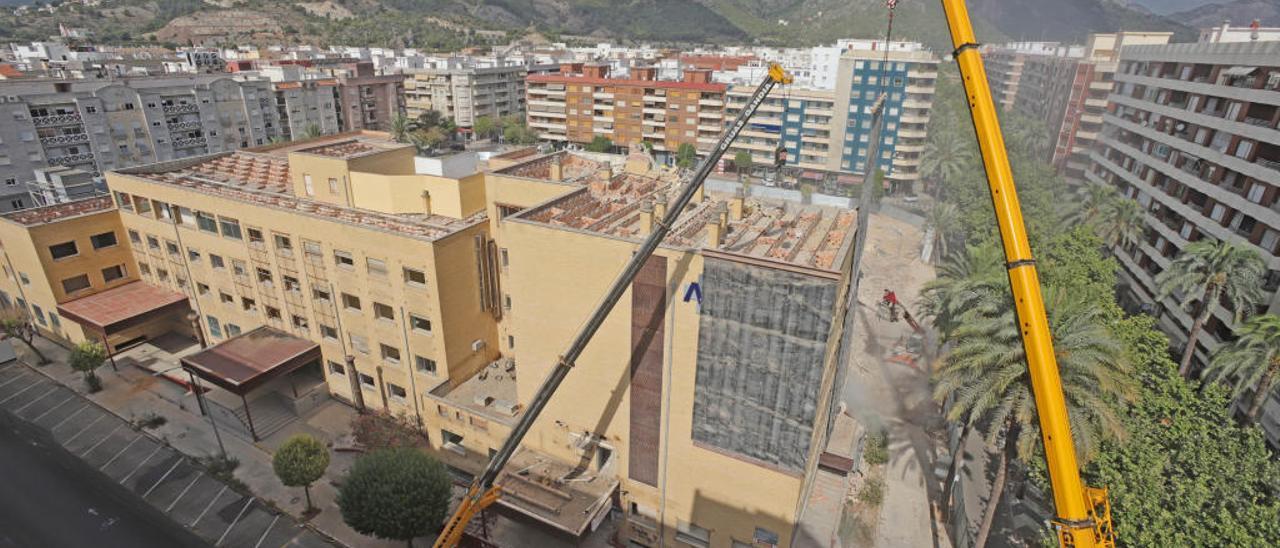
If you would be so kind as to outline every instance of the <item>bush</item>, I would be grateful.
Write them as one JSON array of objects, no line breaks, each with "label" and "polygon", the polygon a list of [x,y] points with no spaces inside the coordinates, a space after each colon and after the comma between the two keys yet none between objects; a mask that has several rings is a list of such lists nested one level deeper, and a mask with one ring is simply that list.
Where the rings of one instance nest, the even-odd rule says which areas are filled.
[{"label": "bush", "polygon": [[883,479],[876,477],[870,477],[859,491],[857,496],[860,501],[873,506],[879,506],[884,501],[884,486]]},{"label": "bush", "polygon": [[864,458],[868,464],[875,465],[882,465],[888,462],[887,434],[882,430],[877,430],[867,435],[864,453]]}]

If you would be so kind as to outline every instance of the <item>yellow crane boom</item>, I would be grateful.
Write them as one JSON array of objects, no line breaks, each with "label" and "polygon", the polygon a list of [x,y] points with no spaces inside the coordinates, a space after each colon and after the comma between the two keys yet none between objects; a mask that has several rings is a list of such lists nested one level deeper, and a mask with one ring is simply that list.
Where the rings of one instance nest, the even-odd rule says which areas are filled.
[{"label": "yellow crane boom", "polygon": [[1027,362],[1030,381],[1036,405],[1048,471],[1054,497],[1056,516],[1054,524],[1061,546],[1082,548],[1115,546],[1106,489],[1085,487],[1079,472],[1065,399],[1034,260],[1030,248],[1005,144],[965,0],[941,0],[955,50],[953,56],[960,71],[995,210],[995,216],[1006,259],[1006,265]]}]

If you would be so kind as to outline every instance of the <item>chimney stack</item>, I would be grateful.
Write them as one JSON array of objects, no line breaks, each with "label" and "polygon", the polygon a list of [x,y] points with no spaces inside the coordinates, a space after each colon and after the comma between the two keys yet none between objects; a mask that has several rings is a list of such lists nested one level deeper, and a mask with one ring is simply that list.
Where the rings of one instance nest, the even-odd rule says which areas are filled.
[{"label": "chimney stack", "polygon": [[727,215],[727,210],[724,203],[721,202],[714,215],[707,220],[706,224],[707,236],[706,247],[711,248],[717,248],[721,246],[723,242],[723,236],[726,228],[725,223],[725,219]]},{"label": "chimney stack", "polygon": [[742,220],[744,215],[744,195],[742,190],[740,187],[734,194],[728,205],[731,220],[736,221]]},{"label": "chimney stack", "polygon": [[655,219],[660,220],[664,219],[666,217],[667,209],[667,204],[666,197],[661,195],[655,196],[654,211],[654,215]]},{"label": "chimney stack", "polygon": [[643,235],[647,235],[653,232],[654,212],[654,206],[653,202],[649,200],[646,200],[641,203],[639,220],[640,224],[640,233]]},{"label": "chimney stack", "polygon": [[551,161],[549,172],[549,179],[555,181],[561,181],[563,177],[561,160],[558,156]]}]

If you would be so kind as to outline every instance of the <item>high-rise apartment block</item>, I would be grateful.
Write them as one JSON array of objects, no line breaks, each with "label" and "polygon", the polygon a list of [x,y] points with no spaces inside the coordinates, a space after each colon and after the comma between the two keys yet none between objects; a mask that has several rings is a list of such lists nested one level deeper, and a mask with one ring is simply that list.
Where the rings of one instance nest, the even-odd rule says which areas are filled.
[{"label": "high-rise apartment block", "polygon": [[390,129],[390,123],[393,118],[406,112],[404,74],[379,74],[370,61],[343,64],[323,70],[338,80],[339,110],[339,125],[345,131],[372,130],[386,131]]},{"label": "high-rise apartment block", "polygon": [[449,59],[439,62],[437,67],[406,70],[405,91],[408,116],[415,118],[428,111],[435,111],[447,118],[451,118],[460,127],[471,128],[479,117],[499,118],[513,115],[523,117],[525,112],[525,77],[528,71],[524,64],[495,64],[491,66],[482,65],[471,59]]},{"label": "high-rise apartment block", "polygon": [[606,137],[620,147],[649,146],[662,161],[674,154],[682,144],[689,144],[702,152],[715,144],[723,127],[726,85],[711,82],[709,70],[687,69],[681,81],[657,80],[655,67],[632,67],[628,78],[610,78],[608,65],[569,63],[562,64],[560,74],[530,75],[527,82],[527,124],[544,140],[566,143],[587,144],[597,137]]},{"label": "high-rise apartment block", "polygon": [[0,159],[0,179],[6,184],[24,184],[32,180],[34,169],[52,166],[72,167],[95,173],[130,166],[263,145],[280,135],[281,124],[268,81],[239,81],[217,75],[113,80],[20,80],[0,82]]},{"label": "high-rise apartment block", "polygon": [[[790,165],[802,168],[861,173],[865,170],[871,131],[871,107],[880,95],[884,95],[885,124],[881,137],[880,154],[887,181],[906,189],[919,180],[919,163],[924,147],[937,76],[937,59],[925,50],[889,51],[887,62],[884,53],[867,50],[847,50],[839,60],[836,90],[784,89],[775,91],[758,110],[751,123],[730,150],[750,152],[755,163],[771,163],[773,152],[780,142],[787,151]],[[735,86],[729,90],[726,120],[732,120],[746,104],[755,87]]]},{"label": "high-rise apartment block", "polygon": [[[1153,280],[1188,243],[1207,238],[1229,241],[1258,250],[1270,269],[1263,288],[1266,298],[1262,306],[1271,313],[1280,308],[1280,170],[1280,41],[1250,41],[1229,43],[1196,43],[1123,47],[1103,131],[1086,177],[1091,183],[1112,186],[1139,203],[1147,213],[1145,234],[1138,244],[1116,251],[1128,305],[1153,311],[1176,346],[1184,346],[1192,320],[1175,295],[1158,302],[1159,289]],[[1231,335],[1232,314],[1217,302],[1196,347],[1196,361],[1201,364]],[[1274,446],[1280,438],[1280,402],[1268,401],[1262,424]]]},{"label": "high-rise apartment block", "polygon": [[1035,120],[1044,120],[1050,135],[1044,160],[1052,164],[1058,172],[1071,181],[1081,181],[1089,164],[1088,156],[1102,127],[1102,115],[1106,108],[1117,61],[1116,54],[1122,46],[1140,44],[1165,44],[1173,33],[1166,32],[1122,32],[1111,34],[1091,34],[1086,46],[1054,46],[1043,42],[996,49],[995,56],[1005,60],[988,67],[988,72],[996,83],[997,99],[1008,109],[1011,92],[1013,109]]},{"label": "high-rise apartment block", "polygon": [[1058,55],[1061,46],[1056,42],[1018,42],[984,47],[982,56],[994,102],[1006,110],[1013,109],[1020,84],[1027,56],[1047,55],[1051,56]]}]

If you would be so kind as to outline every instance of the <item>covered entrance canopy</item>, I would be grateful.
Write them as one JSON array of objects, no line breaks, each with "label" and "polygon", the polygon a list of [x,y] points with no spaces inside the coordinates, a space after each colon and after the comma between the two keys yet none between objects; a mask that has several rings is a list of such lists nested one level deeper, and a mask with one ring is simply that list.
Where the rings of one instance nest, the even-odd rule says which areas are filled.
[{"label": "covered entrance canopy", "polygon": [[190,308],[187,296],[171,290],[151,285],[141,281],[135,281],[57,305],[58,311],[63,317],[78,323],[88,334],[96,334],[106,344],[108,353],[176,329],[189,335],[189,327],[184,319]]},{"label": "covered entrance canopy", "polygon": [[283,376],[321,359],[321,350],[317,344],[268,326],[262,326],[194,354],[181,358],[181,364],[184,370],[239,397],[243,405],[250,432],[256,442],[259,438],[251,416],[246,395],[272,380]]}]

